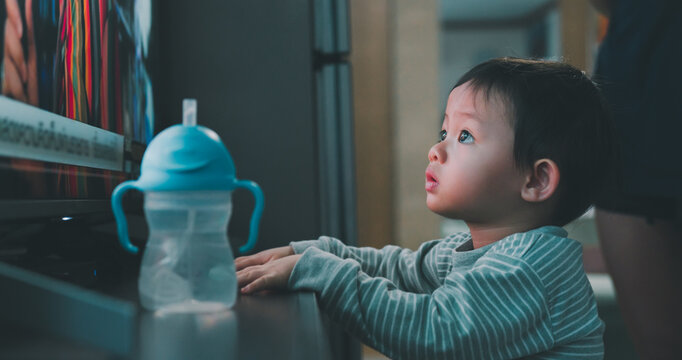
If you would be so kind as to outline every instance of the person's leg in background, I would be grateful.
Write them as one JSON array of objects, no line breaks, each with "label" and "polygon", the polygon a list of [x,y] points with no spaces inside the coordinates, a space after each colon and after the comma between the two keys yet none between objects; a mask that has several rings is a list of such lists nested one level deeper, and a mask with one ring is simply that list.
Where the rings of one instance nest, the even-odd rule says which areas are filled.
[{"label": "person's leg in background", "polygon": [[645,217],[613,212],[597,208],[596,220],[599,239],[606,265],[613,280],[621,313],[640,357],[644,359],[682,359],[682,226],[671,221],[657,220],[649,223]]}]

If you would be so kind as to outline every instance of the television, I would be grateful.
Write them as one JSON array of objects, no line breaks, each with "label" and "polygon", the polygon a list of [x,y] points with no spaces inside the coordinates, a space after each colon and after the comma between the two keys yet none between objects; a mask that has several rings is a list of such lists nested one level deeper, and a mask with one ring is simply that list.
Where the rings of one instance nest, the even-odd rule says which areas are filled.
[{"label": "television", "polygon": [[[0,60],[1,95],[0,100],[0,260],[82,285],[94,286],[115,253],[115,229],[106,240],[96,229],[103,226],[114,229],[110,203],[111,194],[116,185],[125,180],[138,177],[142,153],[154,134],[153,57],[156,39],[153,21],[154,0],[0,0]],[[132,204],[141,204],[141,196],[133,196]]]}]

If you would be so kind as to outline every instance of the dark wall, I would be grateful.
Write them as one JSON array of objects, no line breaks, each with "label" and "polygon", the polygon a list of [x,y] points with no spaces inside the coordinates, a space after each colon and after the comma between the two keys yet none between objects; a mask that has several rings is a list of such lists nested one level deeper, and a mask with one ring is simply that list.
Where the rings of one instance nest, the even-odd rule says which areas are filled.
[{"label": "dark wall", "polygon": [[[313,64],[310,2],[305,0],[267,0],[183,1],[160,1],[157,11],[159,41],[158,72],[156,92],[157,133],[168,126],[181,122],[182,98],[196,98],[198,102],[198,123],[216,131],[222,138],[236,165],[238,178],[253,180],[261,186],[265,196],[265,206],[257,250],[286,244],[290,241],[318,237],[320,232],[316,144],[313,97]],[[252,196],[248,191],[238,190],[233,197],[234,208],[229,233],[233,248],[246,242],[253,203]]]}]

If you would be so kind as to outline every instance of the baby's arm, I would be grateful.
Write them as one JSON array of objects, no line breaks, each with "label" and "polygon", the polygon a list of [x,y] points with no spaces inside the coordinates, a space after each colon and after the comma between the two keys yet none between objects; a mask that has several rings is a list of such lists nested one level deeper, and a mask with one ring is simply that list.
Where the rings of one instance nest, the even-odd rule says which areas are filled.
[{"label": "baby's arm", "polygon": [[302,254],[308,247],[314,247],[337,256],[342,259],[353,259],[359,263],[363,272],[370,276],[387,278],[401,290],[420,293],[431,292],[438,284],[437,275],[433,269],[425,265],[425,260],[428,254],[437,247],[441,240],[434,240],[423,243],[417,251],[406,249],[391,245],[379,249],[368,247],[354,247],[345,245],[339,239],[323,236],[317,240],[294,242],[290,244],[296,254]]},{"label": "baby's arm", "polygon": [[351,259],[342,259],[314,248],[307,250],[295,266],[289,280],[289,288],[316,291],[321,306],[331,317],[368,344],[392,358],[407,359],[427,359],[517,358],[544,351],[553,346],[551,324],[540,279],[526,263],[517,259],[487,257],[471,271],[449,274],[443,285],[430,294],[418,294],[399,291],[394,283],[384,278],[372,277],[362,271],[360,264]]}]

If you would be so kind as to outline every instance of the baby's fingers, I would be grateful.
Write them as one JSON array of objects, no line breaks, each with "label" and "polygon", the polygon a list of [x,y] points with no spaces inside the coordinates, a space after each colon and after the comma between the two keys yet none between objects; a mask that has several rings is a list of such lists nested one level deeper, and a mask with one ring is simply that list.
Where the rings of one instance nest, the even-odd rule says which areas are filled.
[{"label": "baby's fingers", "polygon": [[262,275],[262,269],[253,267],[251,267],[237,272],[238,287],[243,287],[243,286],[252,282]]},{"label": "baby's fingers", "polygon": [[268,276],[262,266],[252,267],[238,272],[237,273],[238,286],[243,294],[247,294],[255,292],[265,288],[268,284],[268,280],[272,276]]},{"label": "baby's fingers", "polygon": [[237,271],[241,270],[248,267],[257,265],[261,265],[265,262],[259,254],[249,256],[239,257],[235,259],[235,266]]},{"label": "baby's fingers", "polygon": [[251,294],[263,290],[270,288],[270,282],[271,276],[261,276],[254,280],[254,281],[243,287],[241,287],[241,294]]}]

